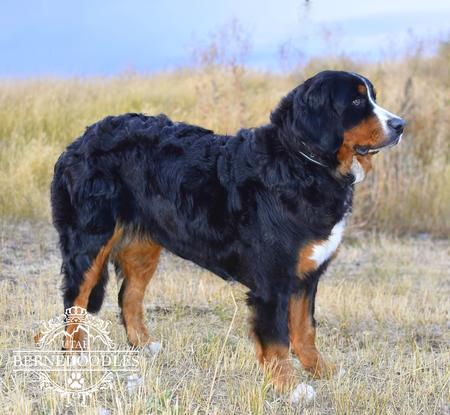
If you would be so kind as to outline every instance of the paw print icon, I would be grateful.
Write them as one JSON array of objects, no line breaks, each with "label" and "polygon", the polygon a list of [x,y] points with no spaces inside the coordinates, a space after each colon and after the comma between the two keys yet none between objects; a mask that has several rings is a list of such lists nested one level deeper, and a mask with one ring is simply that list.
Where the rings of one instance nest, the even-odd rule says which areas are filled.
[{"label": "paw print icon", "polygon": [[79,372],[71,372],[69,377],[67,381],[69,388],[76,390],[78,390],[82,388],[84,383],[84,379],[81,373]]}]

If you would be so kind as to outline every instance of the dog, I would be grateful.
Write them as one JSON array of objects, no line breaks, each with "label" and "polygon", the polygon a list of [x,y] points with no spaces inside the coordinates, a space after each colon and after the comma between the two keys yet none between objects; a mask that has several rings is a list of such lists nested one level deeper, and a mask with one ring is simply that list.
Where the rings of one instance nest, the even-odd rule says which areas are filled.
[{"label": "dog", "polygon": [[[208,129],[180,122],[172,122],[166,115],[150,116],[132,113],[107,117],[86,129],[83,135],[67,147],[56,163],[51,188],[52,218],[59,236],[62,261],[64,309],[82,307],[95,314],[101,307],[108,278],[107,264],[110,259],[122,281],[118,300],[129,343],[135,348],[152,344],[144,319],[143,302],[145,290],[154,273],[163,248],[204,268],[227,280],[236,280],[248,288],[248,305],[251,311],[251,337],[254,341],[257,359],[271,374],[274,387],[282,392],[295,385],[294,371],[289,359],[290,345],[306,371],[317,377],[330,376],[335,366],[327,363],[316,348],[315,298],[319,279],[337,253],[352,204],[354,184],[362,181],[370,169],[373,155],[400,142],[405,125],[404,120],[377,105],[374,86],[368,79],[358,74],[340,71],[324,71],[307,80],[285,96],[271,114],[269,123],[254,129],[242,129],[234,136],[219,135]],[[72,335],[64,347],[73,350],[77,324],[72,321],[67,332]]]}]

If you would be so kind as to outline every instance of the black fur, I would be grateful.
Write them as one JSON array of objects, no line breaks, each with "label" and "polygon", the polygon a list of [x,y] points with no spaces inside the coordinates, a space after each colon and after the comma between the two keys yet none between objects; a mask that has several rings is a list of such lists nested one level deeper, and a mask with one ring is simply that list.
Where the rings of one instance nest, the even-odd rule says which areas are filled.
[{"label": "black fur", "polygon": [[[254,329],[261,342],[288,342],[287,311],[289,295],[305,291],[314,300],[319,275],[325,270],[327,263],[305,280],[299,280],[297,273],[298,250],[311,241],[327,239],[334,225],[351,209],[353,176],[338,176],[336,153],[343,140],[343,132],[360,122],[367,116],[367,112],[350,108],[359,81],[349,73],[328,71],[317,75],[292,91],[272,114],[270,123],[259,128],[241,130],[234,136],[217,135],[207,129],[183,123],[174,123],[163,114],[155,117],[136,114],[109,116],[93,125],[63,153],[56,164],[51,193],[54,224],[59,233],[65,279],[64,288],[64,306],[71,307],[85,272],[101,248],[112,236],[116,223],[146,235],[166,249],[203,267],[226,279],[237,280],[250,289],[248,304],[256,311]],[[107,275],[106,268],[100,282],[91,295],[88,310],[97,311],[101,306]],[[325,167],[309,161],[301,152],[320,160]]]}]

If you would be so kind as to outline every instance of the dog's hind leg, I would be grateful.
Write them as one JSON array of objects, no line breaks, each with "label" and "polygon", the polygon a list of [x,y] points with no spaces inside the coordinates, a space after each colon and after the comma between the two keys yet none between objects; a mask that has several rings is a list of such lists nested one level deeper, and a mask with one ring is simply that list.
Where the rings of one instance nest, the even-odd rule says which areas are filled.
[{"label": "dog's hind leg", "polygon": [[124,278],[119,294],[119,304],[121,308],[123,320],[126,330],[129,343],[135,347],[143,346],[150,343],[150,337],[145,323],[144,314],[143,303],[146,287],[153,276],[157,266],[161,250],[160,246],[148,240],[142,240],[136,239],[118,251],[114,259],[116,266]]},{"label": "dog's hind leg", "polygon": [[[72,238],[77,244],[76,248],[69,249],[65,249],[63,267],[65,278],[63,290],[64,294],[64,302],[65,310],[75,307],[86,309],[89,311],[98,311],[101,305],[103,299],[104,287],[107,277],[107,261],[113,247],[119,240],[122,234],[122,229],[117,225],[115,229],[111,234],[88,234],[80,233]],[[83,349],[83,336],[80,325],[80,314],[78,309],[72,309],[67,315],[66,330],[67,334],[65,339],[64,346],[65,350]]]},{"label": "dog's hind leg", "polygon": [[255,345],[256,353],[259,363],[272,374],[272,381],[276,389],[280,391],[285,391],[291,388],[295,383],[294,370],[289,358],[288,315],[288,295],[280,293],[277,297],[266,301],[256,297],[249,295],[248,304],[253,313],[251,335]]}]

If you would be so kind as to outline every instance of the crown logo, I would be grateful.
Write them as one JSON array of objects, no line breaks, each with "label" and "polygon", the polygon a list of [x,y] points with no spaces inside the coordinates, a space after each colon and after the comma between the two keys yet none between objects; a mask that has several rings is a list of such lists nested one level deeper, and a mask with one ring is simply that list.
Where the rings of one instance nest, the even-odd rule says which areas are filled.
[{"label": "crown logo", "polygon": [[68,321],[73,322],[79,322],[85,320],[85,319],[87,315],[87,310],[81,307],[77,306],[73,306],[71,307],[66,309],[65,312],[66,317]]}]

